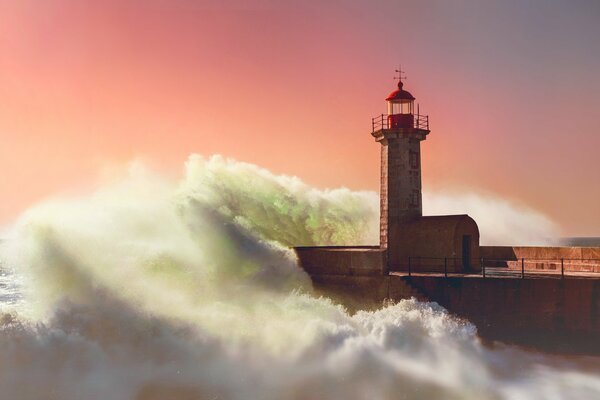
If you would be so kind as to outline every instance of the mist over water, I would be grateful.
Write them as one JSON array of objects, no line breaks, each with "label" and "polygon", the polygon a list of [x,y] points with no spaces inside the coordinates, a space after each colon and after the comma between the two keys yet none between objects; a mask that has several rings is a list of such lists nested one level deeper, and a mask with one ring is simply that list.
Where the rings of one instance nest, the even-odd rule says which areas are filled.
[{"label": "mist over water", "polygon": [[[563,357],[529,353],[510,347],[485,348],[478,340],[474,325],[455,319],[437,304],[405,301],[370,312],[348,313],[340,306],[312,294],[309,277],[298,267],[290,245],[375,244],[378,230],[378,198],[375,193],[344,190],[323,191],[311,188],[296,178],[277,176],[255,166],[217,157],[191,156],[181,182],[167,181],[136,165],[128,175],[85,197],[51,200],[32,208],[21,217],[0,248],[3,274],[0,283],[0,399],[397,399],[550,399],[597,398],[600,394],[600,362],[594,357]],[[483,237],[493,226],[492,221],[479,224]],[[509,210],[526,218],[536,218],[519,209]],[[514,235],[536,236],[525,228]]]}]

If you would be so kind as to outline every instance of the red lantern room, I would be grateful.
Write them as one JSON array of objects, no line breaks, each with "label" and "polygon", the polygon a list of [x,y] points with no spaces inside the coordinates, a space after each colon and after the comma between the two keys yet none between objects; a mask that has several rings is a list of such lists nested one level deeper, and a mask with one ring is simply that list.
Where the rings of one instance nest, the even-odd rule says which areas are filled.
[{"label": "red lantern room", "polygon": [[388,110],[388,125],[390,129],[405,128],[414,128],[414,96],[406,90],[403,90],[403,83],[399,78],[398,89],[392,92],[386,99]]}]

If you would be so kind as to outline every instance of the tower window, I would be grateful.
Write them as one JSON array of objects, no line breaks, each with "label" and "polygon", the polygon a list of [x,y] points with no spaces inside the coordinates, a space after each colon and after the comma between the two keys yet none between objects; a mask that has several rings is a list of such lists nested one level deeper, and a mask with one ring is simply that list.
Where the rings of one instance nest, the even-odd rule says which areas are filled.
[{"label": "tower window", "polygon": [[419,167],[419,153],[417,152],[411,151],[410,154],[409,159],[410,157],[410,167],[414,169],[418,169]]},{"label": "tower window", "polygon": [[420,193],[419,190],[413,190],[411,198],[411,207],[419,207],[420,203],[420,201],[419,197]]}]

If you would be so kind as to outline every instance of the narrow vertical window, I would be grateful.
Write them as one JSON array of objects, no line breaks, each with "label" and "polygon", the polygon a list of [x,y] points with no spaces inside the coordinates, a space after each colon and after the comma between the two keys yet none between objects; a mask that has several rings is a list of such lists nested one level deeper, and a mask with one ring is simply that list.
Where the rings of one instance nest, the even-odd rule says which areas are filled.
[{"label": "narrow vertical window", "polygon": [[420,153],[411,151],[410,154],[410,167],[413,169],[418,169],[419,167],[419,154]]},{"label": "narrow vertical window", "polygon": [[413,190],[411,198],[411,207],[419,207],[420,203],[420,199],[419,198],[420,194],[418,190]]}]

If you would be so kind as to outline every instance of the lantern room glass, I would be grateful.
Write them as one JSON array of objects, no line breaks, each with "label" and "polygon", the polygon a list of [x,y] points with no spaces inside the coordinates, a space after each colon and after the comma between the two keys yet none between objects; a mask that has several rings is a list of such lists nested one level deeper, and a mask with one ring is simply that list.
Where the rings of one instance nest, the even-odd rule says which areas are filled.
[{"label": "lantern room glass", "polygon": [[407,114],[413,114],[414,108],[414,101],[410,100],[403,100],[399,101],[388,101],[388,115]]}]

